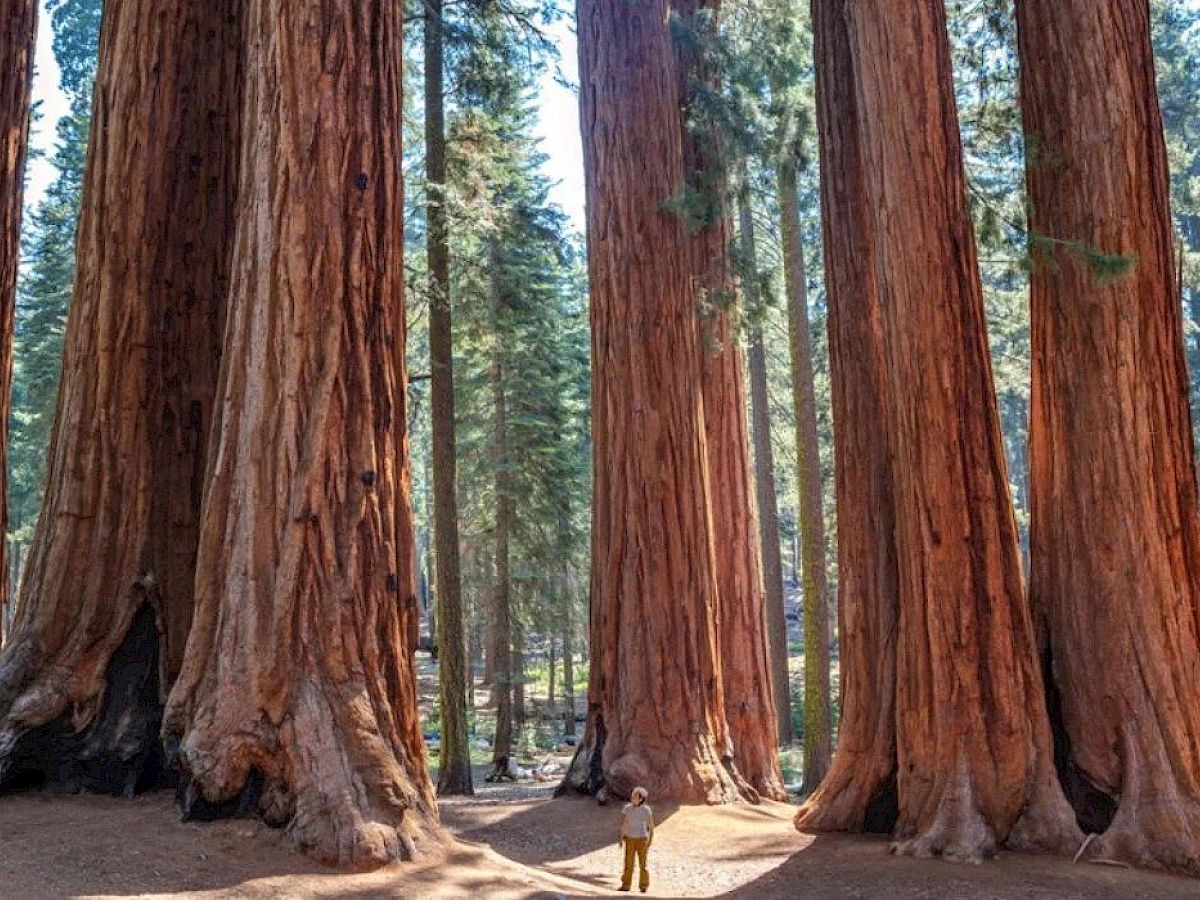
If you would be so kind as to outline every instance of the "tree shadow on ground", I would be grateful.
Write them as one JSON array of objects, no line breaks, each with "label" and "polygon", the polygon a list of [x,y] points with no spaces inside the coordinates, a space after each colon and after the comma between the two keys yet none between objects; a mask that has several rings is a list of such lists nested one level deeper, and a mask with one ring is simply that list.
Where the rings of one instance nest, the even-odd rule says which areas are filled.
[{"label": "tree shadow on ground", "polygon": [[1083,863],[1073,865],[1070,859],[1044,855],[1005,852],[982,865],[892,856],[889,839],[877,835],[841,835],[798,836],[806,845],[770,871],[723,896],[758,900],[776,897],[811,898],[860,898],[883,897],[894,900],[936,897],[940,900],[959,900],[1037,898],[1041,900],[1170,900],[1200,897],[1200,881],[1179,876]]},{"label": "tree shadow on ground", "polygon": [[180,822],[171,792],[152,793],[130,800],[93,795],[72,795],[38,792],[0,796],[0,898],[34,899],[76,897],[171,897],[181,895],[248,900],[275,898],[370,898],[413,897],[430,898],[546,898],[584,895],[587,891],[515,865],[469,845],[450,849],[443,860],[399,865],[363,874],[326,868],[293,851],[283,833],[254,820],[228,820],[201,825]]}]

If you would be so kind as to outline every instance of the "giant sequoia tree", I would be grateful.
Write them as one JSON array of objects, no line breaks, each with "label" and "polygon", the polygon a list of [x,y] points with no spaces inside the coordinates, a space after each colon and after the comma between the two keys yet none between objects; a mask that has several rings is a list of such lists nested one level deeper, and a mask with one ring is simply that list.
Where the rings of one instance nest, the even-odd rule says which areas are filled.
[{"label": "giant sequoia tree", "polygon": [[8,600],[8,584],[4,534],[7,527],[7,440],[12,364],[13,327],[19,255],[24,174],[28,139],[37,9],[35,0],[16,0],[6,14],[4,34],[0,38],[0,59],[4,60],[0,78],[0,639],[3,635],[4,607]]},{"label": "giant sequoia tree", "polygon": [[1029,143],[1028,178],[1035,266],[1032,275],[1033,386],[1031,428],[1032,596],[1035,613],[1045,626],[1046,656],[1062,718],[1055,723],[1062,775],[1085,828],[1102,831],[1095,852],[1120,860],[1200,872],[1200,540],[1178,282],[1173,258],[1167,162],[1156,91],[1148,3],[1097,4],[1083,0],[1058,0],[1054,3],[1018,2],[1022,110]]},{"label": "giant sequoia tree", "polygon": [[691,281],[696,311],[709,310],[701,326],[703,407],[708,464],[708,486],[716,557],[718,642],[730,746],[725,755],[749,787],[763,797],[786,799],[778,759],[777,720],[767,633],[761,547],[755,507],[746,406],[747,393],[744,356],[738,336],[738,311],[734,294],[734,268],[729,256],[732,228],[722,156],[722,137],[696,108],[698,95],[719,78],[700,51],[695,39],[709,28],[719,4],[716,0],[691,0],[674,6],[683,35],[674,41],[679,81],[684,174],[693,197],[702,198],[703,213],[690,221]]},{"label": "giant sequoia tree", "polygon": [[171,696],[164,728],[185,776],[184,814],[202,817],[252,803],[268,822],[283,824],[296,844],[324,861],[369,865],[412,856],[437,835],[436,812],[419,731],[413,658],[416,610],[406,428],[400,148],[402,10],[390,0],[250,0],[246,14],[247,44],[241,196],[234,249],[225,345],[202,519],[196,585],[196,615],[183,670]]},{"label": "giant sequoia tree", "polygon": [[[842,571],[846,682],[843,741],[829,777],[796,818],[800,828],[847,830],[894,825],[897,852],[979,858],[1005,842],[1066,850],[1079,835],[1054,776],[1051,741],[1023,586],[988,356],[981,291],[967,206],[943,7],[940,0],[916,0],[905,17],[896,17],[887,1],[816,0],[815,6],[827,235],[834,289],[830,297],[839,435],[839,502],[847,515],[838,523],[845,546]],[[880,415],[868,421],[860,416],[866,402]],[[846,344],[855,331],[862,344]]]},{"label": "giant sequoia tree", "polygon": [[590,633],[592,651],[587,732],[565,784],[626,796],[640,782],[662,799],[719,802],[737,797],[737,784],[726,763],[729,740],[716,630],[717,590],[700,374],[703,364],[689,236],[682,220],[662,207],[685,181],[679,78],[663,3],[631,5],[623,0],[578,0],[582,116],[587,183],[593,360],[594,503]]},{"label": "giant sequoia tree", "polygon": [[179,670],[192,613],[193,581],[202,483],[219,352],[237,162],[230,150],[236,133],[238,15],[235,0],[208,3],[133,1],[111,5],[104,17],[88,165],[77,244],[77,273],[67,329],[59,404],[50,446],[47,494],[29,555],[12,634],[0,659],[0,784],[27,781],[129,792],[159,779],[158,730],[163,694]]}]

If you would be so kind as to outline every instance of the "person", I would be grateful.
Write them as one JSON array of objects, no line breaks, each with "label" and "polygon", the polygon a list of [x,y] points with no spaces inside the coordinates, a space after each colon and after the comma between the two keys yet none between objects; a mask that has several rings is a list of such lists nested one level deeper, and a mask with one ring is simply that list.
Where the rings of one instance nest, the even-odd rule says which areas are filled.
[{"label": "person", "polygon": [[631,796],[631,802],[625,805],[622,812],[619,841],[624,846],[624,865],[620,891],[626,892],[631,890],[635,858],[640,868],[639,885],[641,892],[646,893],[649,887],[650,877],[647,865],[647,855],[653,840],[654,830],[653,811],[647,803],[648,793],[645,787],[634,787]]}]

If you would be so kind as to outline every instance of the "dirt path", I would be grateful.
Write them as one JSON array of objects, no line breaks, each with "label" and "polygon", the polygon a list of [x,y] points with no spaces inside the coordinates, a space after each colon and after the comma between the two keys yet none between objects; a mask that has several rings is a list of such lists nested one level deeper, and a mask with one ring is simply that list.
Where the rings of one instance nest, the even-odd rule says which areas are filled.
[{"label": "dirt path", "polygon": [[[69,797],[34,794],[0,797],[0,897],[27,900],[70,897],[317,898],[569,898],[612,894],[620,856],[614,839],[618,810],[583,799],[550,800],[547,787],[487,787],[474,800],[451,800],[443,805],[444,822],[462,841],[442,864],[396,867],[369,874],[344,874],[324,869],[291,852],[280,833],[251,821],[198,825],[180,824],[169,793],[128,801],[89,796]],[[790,828],[791,809],[781,804],[760,807],[657,809],[661,823],[651,856],[655,882],[652,896],[779,898],[1038,898],[1199,898],[1200,881],[1037,857],[1010,855],[983,866],[894,859],[879,838],[802,838]]]}]

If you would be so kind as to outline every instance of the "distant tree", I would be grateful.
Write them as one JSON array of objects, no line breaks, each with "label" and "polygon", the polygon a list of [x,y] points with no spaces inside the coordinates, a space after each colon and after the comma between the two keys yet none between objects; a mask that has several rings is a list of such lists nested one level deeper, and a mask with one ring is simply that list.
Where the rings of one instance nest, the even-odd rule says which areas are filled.
[{"label": "distant tree", "polygon": [[440,795],[473,794],[468,731],[467,684],[470,674],[462,593],[456,480],[457,464],[455,429],[454,374],[446,156],[444,62],[444,21],[442,0],[424,0],[425,174],[427,240],[426,258],[430,275],[429,346],[431,393],[431,459],[438,624],[439,706],[441,723],[438,789]]}]

